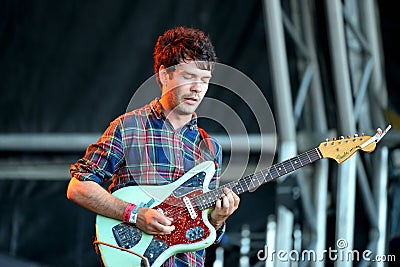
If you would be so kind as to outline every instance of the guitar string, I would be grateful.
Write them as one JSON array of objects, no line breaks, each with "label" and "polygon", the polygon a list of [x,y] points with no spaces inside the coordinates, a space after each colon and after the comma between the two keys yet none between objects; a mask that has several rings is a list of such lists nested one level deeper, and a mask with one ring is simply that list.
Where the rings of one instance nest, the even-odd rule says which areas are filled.
[{"label": "guitar string", "polygon": [[[236,181],[231,182],[219,188],[218,194],[214,194],[216,190],[210,191],[198,196],[194,196],[193,200],[197,205],[203,207],[215,202],[214,198],[218,199],[223,192],[223,188],[227,187],[234,190],[235,186],[238,191],[234,193],[242,193],[257,187],[266,182],[268,182],[276,178],[289,173],[297,169],[315,161],[321,159],[316,148],[309,151],[304,152],[296,157],[274,165],[266,169],[250,175],[244,177]],[[301,166],[293,167],[292,161],[297,160],[295,159],[299,159]],[[260,183],[254,187],[254,182]],[[250,182],[253,186],[249,188]],[[278,170],[277,168],[282,168],[284,169]],[[245,185],[246,189],[243,189]],[[207,196],[209,197],[207,202]]]},{"label": "guitar string", "polygon": [[[221,196],[224,188],[229,188],[232,190],[239,185],[241,189],[234,193],[242,193],[257,187],[264,183],[275,179],[279,177],[294,171],[302,167],[322,158],[319,154],[317,148],[308,151],[304,152],[297,156],[277,164],[273,165],[268,168],[247,176],[240,178],[239,180],[230,182],[214,190],[195,196],[190,199],[194,206],[202,210],[214,205],[215,203]],[[188,213],[186,206],[183,201],[182,202],[173,204],[163,212],[181,215],[183,211]],[[298,159],[301,165],[294,166],[292,162]],[[254,186],[255,179],[260,184]],[[248,187],[251,182],[254,187]],[[243,189],[243,185],[246,186],[247,189]],[[203,203],[199,203],[201,199],[203,199]],[[206,195],[209,196],[207,202]]]},{"label": "guitar string", "polygon": [[[264,183],[274,179],[275,178],[291,172],[299,168],[316,160],[320,159],[317,153],[313,153],[316,151],[308,151],[306,155],[306,152],[294,158],[272,166],[267,169],[251,175],[242,178],[236,181],[233,181],[221,187],[216,190],[210,191],[198,196],[193,197],[192,199],[196,205],[201,209],[214,205],[214,203],[222,194],[225,187],[232,189],[236,193],[242,193],[250,189],[255,188],[259,186]],[[291,162],[291,161],[295,160],[299,159],[301,166],[295,168]],[[247,188],[245,189],[243,188],[243,184]],[[248,186],[253,183],[253,186]],[[256,186],[255,183],[259,183]],[[207,196],[209,197],[207,202]],[[204,201],[198,201],[202,199]],[[279,170],[276,169],[278,166]]]}]

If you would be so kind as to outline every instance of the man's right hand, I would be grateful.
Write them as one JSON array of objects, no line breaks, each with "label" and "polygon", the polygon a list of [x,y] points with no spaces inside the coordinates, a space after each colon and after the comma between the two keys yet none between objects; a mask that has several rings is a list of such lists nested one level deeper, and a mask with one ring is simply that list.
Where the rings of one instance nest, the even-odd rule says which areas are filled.
[{"label": "man's right hand", "polygon": [[164,235],[169,234],[176,228],[173,224],[173,219],[165,216],[156,210],[148,208],[139,208],[137,214],[136,226],[143,231],[149,234],[156,235]]}]

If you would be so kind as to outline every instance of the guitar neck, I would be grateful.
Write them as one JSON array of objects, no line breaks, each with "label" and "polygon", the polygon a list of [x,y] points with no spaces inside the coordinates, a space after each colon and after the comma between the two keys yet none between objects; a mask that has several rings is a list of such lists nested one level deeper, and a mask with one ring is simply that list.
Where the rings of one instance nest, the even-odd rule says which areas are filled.
[{"label": "guitar neck", "polygon": [[297,156],[271,166],[268,168],[247,176],[242,177],[238,180],[227,183],[218,188],[197,196],[193,198],[194,201],[201,211],[214,206],[216,201],[220,198],[225,188],[229,188],[237,195],[253,190],[264,184],[272,181],[278,178],[323,158],[318,148],[315,148],[308,151],[304,152]]}]

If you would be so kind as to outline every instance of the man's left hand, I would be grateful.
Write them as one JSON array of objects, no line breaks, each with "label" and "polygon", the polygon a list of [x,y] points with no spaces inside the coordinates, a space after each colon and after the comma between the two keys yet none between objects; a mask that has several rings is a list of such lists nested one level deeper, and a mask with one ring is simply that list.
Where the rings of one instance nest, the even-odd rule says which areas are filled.
[{"label": "man's left hand", "polygon": [[214,210],[211,212],[210,217],[210,223],[217,229],[221,227],[221,226],[230,215],[237,209],[239,205],[240,199],[233,191],[227,188],[224,188],[224,192],[221,197],[221,199],[217,200],[216,203]]}]

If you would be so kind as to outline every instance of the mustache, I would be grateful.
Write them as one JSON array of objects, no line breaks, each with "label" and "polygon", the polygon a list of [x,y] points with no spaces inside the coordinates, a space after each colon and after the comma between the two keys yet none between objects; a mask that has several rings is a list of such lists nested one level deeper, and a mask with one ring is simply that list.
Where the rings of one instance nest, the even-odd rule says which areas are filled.
[{"label": "mustache", "polygon": [[182,98],[194,98],[201,99],[200,94],[194,93],[192,94],[188,94],[182,95]]}]

